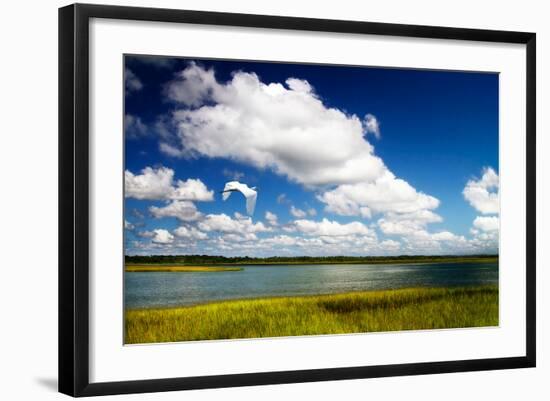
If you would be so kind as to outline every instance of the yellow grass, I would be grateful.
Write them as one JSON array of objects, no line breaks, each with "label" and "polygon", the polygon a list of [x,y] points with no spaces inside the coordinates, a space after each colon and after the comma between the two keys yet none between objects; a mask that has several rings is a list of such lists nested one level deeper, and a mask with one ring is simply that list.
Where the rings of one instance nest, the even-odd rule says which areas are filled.
[{"label": "yellow grass", "polygon": [[330,295],[233,300],[193,306],[170,308],[125,310],[125,340],[126,344],[141,343],[288,336],[431,329],[495,326],[499,323],[498,300],[498,285],[458,288],[417,288],[377,291],[356,292]]}]

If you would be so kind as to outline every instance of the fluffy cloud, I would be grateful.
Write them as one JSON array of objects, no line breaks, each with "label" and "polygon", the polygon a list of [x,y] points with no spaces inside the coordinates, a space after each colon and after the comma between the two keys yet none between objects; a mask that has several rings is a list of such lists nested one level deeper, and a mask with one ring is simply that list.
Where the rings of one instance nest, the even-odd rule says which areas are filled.
[{"label": "fluffy cloud", "polygon": [[300,93],[309,94],[313,94],[313,87],[307,81],[295,78],[288,78],[286,81],[287,86],[293,91]]},{"label": "fluffy cloud", "polygon": [[193,240],[204,240],[208,238],[208,235],[194,227],[191,227],[181,226],[176,229],[173,232],[177,237],[182,238]]},{"label": "fluffy cloud", "polygon": [[304,237],[283,235],[260,239],[255,245],[257,250],[271,254],[276,247],[278,254],[297,255],[338,255],[342,254],[349,255],[373,255],[396,254],[401,249],[401,245],[398,241],[388,240],[378,243],[376,238],[367,236],[363,237],[350,235],[345,236]]},{"label": "fluffy cloud", "polygon": [[398,213],[390,212],[385,214],[383,218],[379,219],[377,223],[381,231],[386,235],[399,236],[404,243],[406,252],[415,253],[437,254],[438,253],[471,253],[473,249],[468,241],[464,236],[460,236],[448,231],[429,232],[426,227],[428,224],[441,222],[443,218],[429,210],[416,210],[418,211],[407,213]]},{"label": "fluffy cloud", "polygon": [[218,83],[212,69],[206,70],[195,64],[191,64],[166,86],[167,97],[187,107],[174,112],[173,116],[178,132],[177,140],[172,143],[165,143],[162,149],[173,155],[188,157],[198,154],[210,157],[221,157],[249,164],[262,169],[267,168],[296,182],[309,186],[370,181],[381,175],[386,169],[381,159],[373,154],[373,147],[365,140],[363,123],[357,116],[348,114],[338,109],[326,107],[308,82],[294,78],[288,79],[284,84],[276,83],[264,84],[255,73],[235,72],[228,83]]},{"label": "fluffy cloud", "polygon": [[435,233],[430,233],[425,230],[420,230],[413,233],[403,236],[402,240],[405,244],[405,250],[412,253],[441,254],[471,253],[474,249],[471,243],[463,236],[459,236],[448,231],[442,231]]},{"label": "fluffy cloud", "polygon": [[[311,249],[324,254],[372,254],[388,252],[466,252],[489,246],[493,233],[479,228],[471,241],[447,231],[429,232],[426,225],[443,221],[434,211],[439,205],[439,200],[414,188],[404,180],[396,177],[374,153],[369,134],[380,137],[380,124],[375,116],[368,114],[362,119],[356,116],[326,105],[307,81],[291,77],[283,83],[263,83],[256,74],[236,71],[228,82],[218,82],[213,69],[207,70],[192,63],[164,87],[166,97],[175,103],[175,110],[164,122],[159,146],[162,152],[177,157],[192,158],[196,156],[227,159],[273,172],[316,192],[326,211],[334,214],[370,218],[379,213],[377,226],[383,234],[400,236],[399,240],[387,239],[378,243],[374,226],[369,227],[358,221],[345,224],[326,219],[315,221],[306,218],[315,214],[315,209],[303,210],[293,207],[283,193],[276,200],[287,205],[297,221],[279,226],[275,213],[265,213],[265,224],[237,214],[234,218],[224,214],[200,215],[193,202],[213,199],[213,195],[200,180],[174,181],[173,171],[165,168],[146,168],[136,175],[126,171],[126,197],[168,201],[164,207],[151,207],[150,212],[157,217],[172,216],[188,223],[172,232],[178,238],[203,240],[204,249],[254,252],[256,248],[271,250],[275,247],[300,249],[303,255]],[[470,181],[464,190],[464,197],[484,214],[498,213],[486,205],[496,196],[491,190],[498,187],[498,177],[492,169],[487,169],[479,181]],[[256,234],[279,230],[294,234],[270,236]],[[223,172],[227,177],[240,173],[228,170]]]},{"label": "fluffy cloud", "polygon": [[132,198],[144,200],[176,200],[199,201],[209,201],[213,200],[213,191],[207,189],[204,183],[198,179],[188,179],[185,181],[179,180],[174,184],[174,170],[163,167],[157,168],[145,167],[140,174],[134,174],[126,169],[125,174],[125,196]]},{"label": "fluffy cloud", "polygon": [[237,213],[235,219],[234,219],[227,215],[222,213],[223,214],[208,214],[203,220],[199,221],[198,226],[202,231],[206,231],[208,232],[213,231],[225,233],[242,234],[264,232],[270,231],[271,229],[267,227],[261,222],[253,223],[251,218],[243,216]]},{"label": "fluffy cloud", "polygon": [[410,221],[406,220],[400,221],[396,221],[384,219],[380,219],[378,222],[379,227],[384,234],[391,235],[409,235],[421,230],[423,226],[415,221]]},{"label": "fluffy cloud", "polygon": [[497,173],[490,167],[484,169],[482,177],[478,180],[472,180],[468,181],[463,191],[463,194],[466,200],[478,211],[483,214],[499,214],[499,178]]},{"label": "fluffy cloud", "polygon": [[[172,114],[172,123],[176,128],[177,136],[163,140],[161,150],[171,155],[189,158],[198,155],[214,158],[223,158],[270,170],[304,186],[316,190],[318,200],[325,204],[325,211],[340,215],[370,218],[375,214],[384,214],[379,226],[386,233],[411,235],[424,232],[426,224],[442,220],[432,210],[439,206],[439,200],[417,190],[405,181],[396,177],[374,153],[374,149],[366,138],[367,133],[380,137],[380,123],[374,115],[368,113],[363,119],[338,109],[326,106],[308,82],[292,77],[281,83],[263,83],[256,74],[237,71],[228,82],[218,82],[213,69],[205,69],[192,63],[164,88],[167,97],[182,106]],[[291,205],[290,212],[296,219],[304,219],[309,213]],[[305,227],[295,223],[281,228],[289,233]],[[277,199],[280,204],[288,202],[283,194]],[[311,209],[310,216],[314,215],[316,209]]]},{"label": "fluffy cloud", "polygon": [[385,221],[382,225],[381,228],[384,233],[390,235],[400,235],[402,238],[410,243],[417,243],[415,244],[423,243],[425,248],[429,244],[433,245],[440,241],[461,241],[466,239],[462,236],[458,236],[448,231],[442,231],[434,233],[429,232],[420,226],[415,226],[413,222],[405,220],[401,221],[395,222],[389,222]]},{"label": "fluffy cloud", "polygon": [[307,213],[305,211],[295,207],[293,204],[290,209],[290,214],[295,217],[298,218],[302,218],[306,217]]},{"label": "fluffy cloud", "polygon": [[[226,233],[221,236],[221,238],[225,241],[234,243],[237,242],[246,242],[255,241],[259,240],[255,233]],[[249,244],[251,249],[253,249],[254,245],[255,244]]]},{"label": "fluffy cloud", "polygon": [[437,233],[429,234],[429,235],[432,240],[439,241],[454,241],[459,240],[464,238],[462,236],[458,236],[448,231],[442,231]]},{"label": "fluffy cloud", "polygon": [[170,169],[161,167],[157,169],[146,167],[141,172],[139,175],[135,175],[131,172],[127,170],[125,172],[125,196],[137,199],[146,199],[151,200],[162,199],[166,199],[168,194],[173,190],[172,185],[174,172]]},{"label": "fluffy cloud", "polygon": [[143,238],[151,238],[155,236],[155,233],[152,231],[140,231],[136,234],[140,237]]},{"label": "fluffy cloud", "polygon": [[380,247],[385,250],[388,251],[394,251],[394,252],[400,249],[401,248],[401,244],[397,241],[393,240],[385,240],[380,243]]},{"label": "fluffy cloud", "polygon": [[157,218],[170,217],[174,217],[180,220],[189,222],[198,220],[202,215],[197,209],[194,203],[189,201],[181,201],[175,200],[163,207],[152,206],[148,209],[152,215]]},{"label": "fluffy cloud", "polygon": [[467,250],[467,252],[479,254],[480,253],[485,253],[498,254],[499,250],[499,232],[498,228],[493,230],[485,231],[481,231],[477,228],[473,228],[469,231],[472,235],[472,238],[468,239],[465,247]]},{"label": "fluffy cloud", "polygon": [[142,89],[143,88],[143,84],[142,83],[139,79],[130,69],[126,68],[124,72],[124,76],[126,92],[127,93],[134,91],[138,91]]},{"label": "fluffy cloud", "polygon": [[419,210],[409,213],[404,213],[400,214],[391,212],[386,214],[386,219],[390,219],[394,221],[415,221],[421,224],[425,225],[425,224],[442,222],[443,220],[439,215],[429,210]]},{"label": "fluffy cloud", "polygon": [[367,226],[359,222],[353,222],[345,224],[338,223],[337,221],[331,221],[325,218],[321,221],[315,221],[302,219],[294,221],[293,224],[297,231],[310,235],[317,236],[335,236],[358,235],[365,235],[370,236],[374,234]]},{"label": "fluffy cloud", "polygon": [[266,219],[269,225],[273,226],[277,226],[278,224],[278,219],[277,215],[269,211],[266,211],[265,215],[265,219]]},{"label": "fluffy cloud", "polygon": [[126,220],[124,220],[124,228],[128,230],[132,230],[136,227],[134,225]]},{"label": "fluffy cloud", "polygon": [[196,253],[199,248],[199,242],[207,243],[208,239],[208,235],[200,231],[195,227],[187,225],[182,225],[171,232],[163,228],[155,229],[151,231],[142,231],[137,233],[138,237],[145,239],[140,241],[132,241],[128,244],[132,254],[179,254]]},{"label": "fluffy cloud", "polygon": [[172,194],[170,196],[171,199],[183,200],[198,201],[213,201],[213,191],[209,191],[205,185],[200,179],[191,179],[191,178],[184,181],[178,180]]},{"label": "fluffy cloud", "polygon": [[379,122],[375,116],[371,114],[367,114],[364,119],[363,121],[365,133],[367,134],[371,133],[372,134],[378,139],[380,139],[381,134],[380,133],[380,126]]},{"label": "fluffy cloud", "polygon": [[[463,191],[464,198],[479,212],[483,214],[499,214],[499,179],[498,175],[491,167],[483,169],[482,178],[468,181]],[[500,223],[498,216],[479,216],[474,219],[472,228],[470,231],[473,237],[469,242],[471,246],[480,252],[498,252],[499,233]]]},{"label": "fluffy cloud", "polygon": [[443,218],[429,210],[419,210],[414,212],[401,214],[397,213],[387,213],[384,218],[379,219],[377,223],[382,232],[389,235],[409,235],[424,229],[427,224],[441,222]]},{"label": "fluffy cloud", "polygon": [[[341,254],[352,255],[372,255],[395,254],[401,250],[401,243],[393,240],[378,241],[374,232],[364,236],[364,229],[350,228],[348,227],[344,229],[340,228],[334,231],[331,227],[328,231],[321,228],[319,233],[324,234],[330,233],[338,235],[314,235],[316,230],[312,230],[312,234],[300,235],[293,236],[284,234],[261,238],[251,241],[243,241],[238,237],[233,241],[226,235],[212,241],[212,251],[222,249],[235,255],[252,253],[266,256],[275,254],[280,255],[337,255]],[[322,227],[323,222],[312,222],[317,223]],[[353,234],[359,232],[363,234]]]},{"label": "fluffy cloud", "polygon": [[301,243],[302,238],[298,237],[294,237],[286,235],[278,235],[272,237],[266,238],[261,240],[261,245],[266,246],[264,245],[271,246],[281,246],[286,247],[298,245]]},{"label": "fluffy cloud", "polygon": [[326,204],[325,210],[341,215],[371,217],[371,213],[383,213],[387,212],[402,213],[413,213],[438,208],[439,200],[416,190],[404,180],[396,178],[391,172],[387,171],[381,176],[372,182],[341,185],[318,196],[318,200]]},{"label": "fluffy cloud", "polygon": [[152,239],[152,242],[156,244],[169,244],[173,242],[174,240],[174,236],[168,231],[164,229],[157,229],[153,230],[154,235]]},{"label": "fluffy cloud", "polygon": [[176,102],[182,103],[188,106],[200,106],[203,102],[209,98],[213,90],[219,86],[216,80],[213,69],[205,70],[193,63],[188,68],[178,73],[176,79],[165,86],[165,93],[168,98]]},{"label": "fluffy cloud", "polygon": [[477,216],[473,223],[473,226],[478,229],[487,232],[494,231],[498,231],[499,229],[499,217],[493,216]]}]

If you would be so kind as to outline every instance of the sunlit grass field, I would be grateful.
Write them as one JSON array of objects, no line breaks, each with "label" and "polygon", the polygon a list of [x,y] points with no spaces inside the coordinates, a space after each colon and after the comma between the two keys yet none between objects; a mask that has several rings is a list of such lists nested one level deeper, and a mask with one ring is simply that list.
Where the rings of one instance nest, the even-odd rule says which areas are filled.
[{"label": "sunlit grass field", "polygon": [[420,288],[359,292],[330,295],[233,300],[192,306],[158,309],[143,309],[125,310],[125,344],[141,343],[269,337],[392,331],[495,326],[499,324],[498,299],[498,285],[487,286],[456,288]]}]

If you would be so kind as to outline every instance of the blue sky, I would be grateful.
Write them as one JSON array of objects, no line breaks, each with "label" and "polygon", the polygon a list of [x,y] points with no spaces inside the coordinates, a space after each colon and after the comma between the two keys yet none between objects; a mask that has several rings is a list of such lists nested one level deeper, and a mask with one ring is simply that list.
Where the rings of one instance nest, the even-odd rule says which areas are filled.
[{"label": "blue sky", "polygon": [[[125,56],[125,233],[127,254],[210,254],[263,256],[276,255],[334,255],[447,254],[498,253],[498,74],[337,66]],[[252,216],[246,215],[244,196],[235,193],[224,203],[219,192],[232,179],[258,188],[257,206]]]}]

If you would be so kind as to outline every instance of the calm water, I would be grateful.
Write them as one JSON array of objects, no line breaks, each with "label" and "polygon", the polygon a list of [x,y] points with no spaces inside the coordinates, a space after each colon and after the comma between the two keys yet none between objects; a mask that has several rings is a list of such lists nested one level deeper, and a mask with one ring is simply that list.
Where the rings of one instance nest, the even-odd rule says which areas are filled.
[{"label": "calm water", "polygon": [[386,289],[421,286],[462,286],[498,283],[498,263],[488,263],[478,264],[441,263],[435,264],[400,265],[344,265],[244,266],[242,271],[232,272],[189,273],[163,272],[125,272],[125,307],[130,308],[157,307],[195,304],[217,300],[278,296],[327,294],[363,290]]}]

